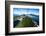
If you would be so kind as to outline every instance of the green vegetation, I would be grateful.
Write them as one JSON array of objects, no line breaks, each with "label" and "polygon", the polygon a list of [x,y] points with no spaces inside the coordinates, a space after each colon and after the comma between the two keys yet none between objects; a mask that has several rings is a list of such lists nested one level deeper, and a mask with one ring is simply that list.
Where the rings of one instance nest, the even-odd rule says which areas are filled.
[{"label": "green vegetation", "polygon": [[34,25],[34,24],[31,18],[27,16],[26,16],[22,19],[21,23],[20,21],[19,24],[15,27],[33,27]]},{"label": "green vegetation", "polygon": [[28,17],[25,17],[22,21],[22,23],[24,27],[27,26],[27,27],[32,26],[30,27],[34,26],[32,19]]}]

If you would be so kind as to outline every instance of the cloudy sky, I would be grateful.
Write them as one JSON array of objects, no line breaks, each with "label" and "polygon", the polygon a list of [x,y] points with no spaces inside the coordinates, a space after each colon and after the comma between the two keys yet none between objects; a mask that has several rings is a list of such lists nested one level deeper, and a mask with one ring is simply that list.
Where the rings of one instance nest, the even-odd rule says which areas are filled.
[{"label": "cloudy sky", "polygon": [[13,11],[13,15],[19,15],[26,14],[30,14],[39,15],[39,9],[29,8],[14,8]]}]

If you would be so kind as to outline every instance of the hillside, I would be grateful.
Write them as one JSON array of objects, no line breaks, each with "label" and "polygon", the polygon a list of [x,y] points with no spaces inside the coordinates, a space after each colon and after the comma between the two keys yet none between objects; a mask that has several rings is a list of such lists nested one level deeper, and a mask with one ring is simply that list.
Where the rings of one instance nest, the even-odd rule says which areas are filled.
[{"label": "hillside", "polygon": [[[14,27],[34,27],[35,24],[33,23],[32,18],[31,18],[27,16],[21,16],[23,17],[22,21],[21,21]],[[20,16],[19,18],[21,18]]]}]

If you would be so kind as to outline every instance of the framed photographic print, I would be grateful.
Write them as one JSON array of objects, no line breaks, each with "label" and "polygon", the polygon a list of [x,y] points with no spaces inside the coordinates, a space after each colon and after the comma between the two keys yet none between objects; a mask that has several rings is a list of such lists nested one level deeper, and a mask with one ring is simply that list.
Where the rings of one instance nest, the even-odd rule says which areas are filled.
[{"label": "framed photographic print", "polygon": [[6,1],[5,4],[5,26],[6,26],[5,30],[6,28],[5,32],[6,30],[6,35],[10,35],[23,34],[29,34],[40,33],[44,33],[45,31],[45,4],[44,3],[34,2],[28,2],[16,1]]}]

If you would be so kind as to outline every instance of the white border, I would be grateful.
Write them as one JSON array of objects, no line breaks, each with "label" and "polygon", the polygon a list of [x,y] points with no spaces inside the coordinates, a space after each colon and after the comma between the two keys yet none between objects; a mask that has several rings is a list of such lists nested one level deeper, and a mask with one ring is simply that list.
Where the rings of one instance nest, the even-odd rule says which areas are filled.
[{"label": "white border", "polygon": [[[42,6],[36,6],[28,5],[30,6],[26,5],[10,5],[10,32],[21,32],[32,31],[41,31],[42,29]],[[37,27],[33,27],[21,28],[13,28],[13,8],[35,8],[39,9],[39,26]]]}]

